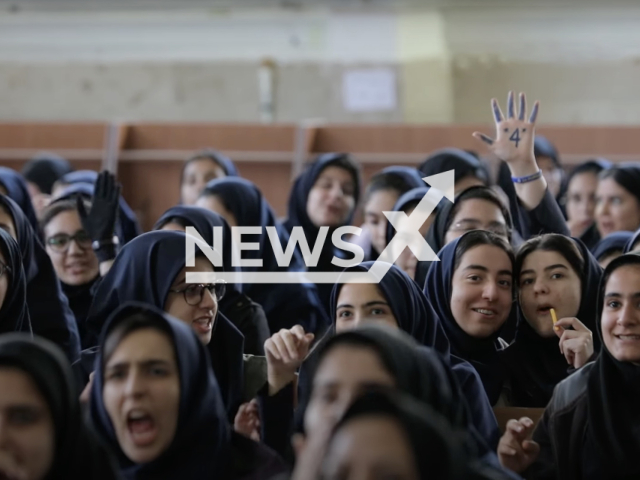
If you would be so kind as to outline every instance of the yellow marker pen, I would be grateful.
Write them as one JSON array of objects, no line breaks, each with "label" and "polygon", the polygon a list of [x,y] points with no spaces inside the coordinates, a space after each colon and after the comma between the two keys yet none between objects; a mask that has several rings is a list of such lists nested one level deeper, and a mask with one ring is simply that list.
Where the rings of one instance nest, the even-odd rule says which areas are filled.
[{"label": "yellow marker pen", "polygon": [[556,314],[555,310],[552,308],[551,307],[550,312],[554,326],[556,324],[558,320]]}]

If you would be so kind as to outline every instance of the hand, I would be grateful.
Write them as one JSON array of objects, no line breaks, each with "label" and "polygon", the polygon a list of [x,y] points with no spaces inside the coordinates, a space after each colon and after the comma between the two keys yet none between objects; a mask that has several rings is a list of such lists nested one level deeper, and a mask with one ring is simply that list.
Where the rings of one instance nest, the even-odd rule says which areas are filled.
[{"label": "hand", "polygon": [[107,171],[103,171],[99,175],[94,186],[94,192],[90,212],[87,213],[81,198],[77,197],[77,205],[82,224],[84,229],[93,241],[111,240],[113,236],[119,208],[119,202],[121,187],[116,181],[115,176]]},{"label": "hand", "polygon": [[259,410],[257,401],[254,399],[249,402],[242,404],[239,408],[234,420],[234,430],[239,433],[257,442],[261,441]]},{"label": "hand", "polygon": [[514,472],[519,474],[525,471],[538,457],[540,450],[540,446],[535,442],[528,439],[534,428],[534,422],[527,417],[523,417],[519,420],[511,419],[506,426],[506,430],[500,440],[497,451],[500,462],[502,466]]},{"label": "hand", "polygon": [[322,466],[329,444],[333,430],[333,426],[327,423],[316,429],[305,436],[299,433],[292,436],[292,445],[295,452],[296,458],[294,469],[291,476],[291,480],[300,480],[315,479],[320,477]]},{"label": "hand", "polygon": [[310,346],[315,336],[309,332],[308,335],[300,325],[296,325],[290,330],[282,329],[266,341],[264,347],[267,360],[267,366],[269,390],[269,395],[275,395],[276,393],[294,380],[296,372],[308,354]]},{"label": "hand", "polygon": [[0,450],[0,478],[6,480],[24,480],[28,478],[27,473],[19,464],[16,459],[16,456],[6,450]]},{"label": "hand", "polygon": [[508,102],[508,117],[505,119],[495,98],[491,100],[492,107],[496,124],[496,139],[491,138],[479,132],[474,132],[473,136],[489,145],[490,150],[495,156],[509,165],[512,175],[520,177],[535,174],[538,170],[534,154],[535,123],[538,116],[539,102],[535,101],[529,120],[525,121],[526,111],[526,98],[523,92],[519,95],[520,109],[516,118],[514,93],[509,91]]},{"label": "hand", "polygon": [[[567,317],[560,320],[554,325],[554,331],[560,339],[559,345],[560,351],[565,357],[568,363],[572,366],[577,369],[585,365],[594,353],[593,338],[592,332],[581,322],[576,317]],[[573,326],[573,330],[568,329]]]}]

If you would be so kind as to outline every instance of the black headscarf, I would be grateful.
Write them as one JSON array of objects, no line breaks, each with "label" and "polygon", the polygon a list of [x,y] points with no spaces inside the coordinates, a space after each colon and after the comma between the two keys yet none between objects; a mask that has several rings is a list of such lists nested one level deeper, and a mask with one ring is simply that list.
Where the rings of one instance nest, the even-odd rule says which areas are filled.
[{"label": "black headscarf", "polygon": [[0,167],[0,183],[4,186],[7,191],[7,196],[13,200],[24,214],[34,232],[39,233],[39,227],[37,217],[28,191],[26,182],[20,174],[10,168],[4,167]]},{"label": "black headscarf", "polygon": [[480,160],[469,152],[455,148],[446,148],[432,153],[418,168],[423,176],[431,176],[453,169],[455,170],[455,181],[456,183],[465,178],[471,176],[475,177],[486,185],[490,184],[487,169]]},{"label": "black headscarf", "polygon": [[[122,248],[107,275],[103,277],[97,288],[87,320],[87,329],[88,335],[85,348],[95,346],[109,315],[125,302],[134,301],[146,303],[160,309],[164,309],[166,298],[176,277],[185,266],[186,252],[186,233],[174,231],[153,231],[138,236]],[[212,365],[228,411],[236,411],[242,397],[243,385],[243,336],[231,322],[219,311],[214,323],[211,340],[207,347],[211,357]],[[201,253],[196,248],[196,256]]]},{"label": "black headscarf", "polygon": [[358,398],[347,410],[335,429],[333,435],[337,434],[353,420],[369,417],[381,417],[392,418],[397,422],[404,433],[412,450],[414,460],[420,480],[440,480],[469,479],[471,466],[466,452],[463,447],[463,433],[457,430],[441,415],[428,405],[417,402],[411,397],[395,392],[372,391]]},{"label": "black headscarf", "polygon": [[45,194],[51,194],[54,183],[66,174],[71,172],[72,168],[68,161],[56,154],[47,152],[38,154],[25,164],[22,170],[22,174],[27,181],[37,185],[40,191]]},{"label": "black headscarf", "polygon": [[467,407],[449,370],[435,351],[427,348],[421,348],[407,333],[385,326],[378,325],[362,327],[335,335],[326,341],[319,350],[308,387],[302,394],[299,422],[299,429],[303,426],[304,414],[312,393],[312,380],[323,359],[334,347],[341,345],[358,344],[371,347],[379,354],[383,364],[396,381],[396,388],[431,406],[455,426],[467,427],[469,423]]},{"label": "black headscarf", "polygon": [[624,253],[630,240],[634,237],[634,233],[626,231],[618,231],[610,234],[598,241],[598,242],[592,250],[592,253],[595,259],[599,261],[602,258],[608,254],[615,251],[619,251]]},{"label": "black headscarf", "polygon": [[[315,244],[320,228],[314,225],[307,212],[308,196],[316,181],[325,168],[338,165],[342,168],[341,162],[350,157],[344,153],[327,153],[319,156],[296,180],[291,190],[288,203],[288,218],[283,224],[290,235],[294,227],[301,226],[309,245]],[[340,268],[331,263],[334,255],[340,258],[344,257],[344,252],[336,249],[330,240],[330,232],[323,246],[317,267],[307,267],[308,271],[336,271]],[[322,305],[328,313],[332,284],[316,284]],[[355,205],[360,199],[360,174],[358,170],[346,169],[353,176]],[[355,208],[345,221],[345,225],[352,223]]]},{"label": "black headscarf", "polygon": [[20,369],[30,377],[44,398],[49,407],[55,431],[55,452],[52,466],[45,478],[47,480],[82,480],[87,479],[110,480],[119,478],[112,460],[106,449],[102,447],[85,426],[82,416],[73,376],[70,366],[62,351],[49,341],[38,337],[33,338],[23,333],[5,334],[0,337],[0,366]]},{"label": "black headscarf", "polygon": [[600,462],[607,474],[607,478],[640,478],[640,464],[637,460],[637,454],[640,450],[640,408],[640,366],[617,360],[607,348],[602,336],[601,318],[604,305],[604,296],[607,280],[616,269],[626,265],[640,266],[640,256],[633,254],[627,254],[613,260],[606,268],[600,286],[597,306],[598,326],[597,331],[603,346],[600,354],[589,374],[588,387],[588,425],[586,442],[595,446],[593,453],[599,455]]},{"label": "black headscarf", "polygon": [[[143,232],[138,222],[136,215],[121,195],[119,201],[119,210],[115,226],[115,235],[119,238],[121,245],[126,243]],[[54,201],[68,199],[80,196],[90,201],[94,193],[94,183],[82,182],[74,182],[67,186],[55,197]],[[90,171],[72,172],[75,173],[82,173],[88,177],[93,177],[97,178],[97,172]],[[68,176],[62,177],[67,178]]]},{"label": "black headscarf", "polygon": [[14,223],[24,271],[26,278],[26,304],[28,308],[31,325],[34,334],[47,338],[63,349],[72,363],[79,358],[80,344],[78,329],[73,313],[64,294],[50,259],[40,240],[35,234],[30,224],[20,208],[13,200],[0,194],[0,206],[6,209],[12,218]]},{"label": "black headscarf", "polygon": [[[418,285],[408,275],[395,265],[391,265],[389,270],[376,286],[386,299],[392,312],[398,323],[398,327],[416,340],[419,344],[433,348],[440,353],[447,363],[450,363],[450,346],[438,317]],[[333,288],[331,298],[331,315],[334,333],[338,297],[344,284],[337,282]],[[344,272],[368,272],[375,263],[370,261],[345,269]]]},{"label": "black headscarf", "polygon": [[459,241],[463,236],[447,244],[438,254],[440,261],[432,263],[426,278],[425,291],[427,299],[438,315],[451,346],[451,353],[471,363],[480,376],[491,404],[495,405],[500,395],[505,377],[505,371],[501,362],[497,346],[500,330],[486,338],[475,338],[466,333],[457,323],[451,310],[452,284],[457,249]]},{"label": "black headscarf", "polygon": [[[100,352],[97,358],[90,403],[91,417],[96,430],[117,456],[123,476],[128,479],[202,479],[225,478],[224,472],[227,468],[227,455],[229,448],[230,433],[219,388],[211,368],[207,350],[190,327],[156,308],[141,303],[131,302],[118,307],[109,317],[100,341]],[[115,327],[133,315],[143,315],[153,319],[158,325],[158,329],[167,334],[173,345],[180,379],[180,397],[177,428],[171,444],[156,460],[143,464],[136,464],[126,457],[119,444],[103,399],[105,358],[102,353],[109,334]]]},{"label": "black headscarf", "polygon": [[8,287],[0,311],[0,333],[5,333],[17,331],[32,333],[28,308],[26,302],[26,277],[24,271],[19,247],[15,240],[4,230],[0,228],[0,250],[5,259],[5,263],[9,270],[4,273],[8,280]]},{"label": "black headscarf", "polygon": [[[558,336],[547,338],[540,337],[526,320],[519,304],[517,310],[517,330],[515,344],[505,350],[503,357],[505,363],[514,373],[511,377],[514,406],[534,408],[545,408],[551,398],[556,385],[573,372],[573,367],[569,366],[564,355],[560,353]],[[587,248],[580,240],[572,239],[578,248],[584,260],[584,269],[577,274],[581,281],[581,295],[579,309],[576,316],[592,332],[597,329],[596,293],[602,274],[602,269]],[[599,351],[598,339],[594,338],[594,351]]]},{"label": "black headscarf", "polygon": [[[259,249],[246,252],[244,259],[262,259],[262,267],[240,267],[243,272],[305,271],[305,267],[301,255],[295,250],[289,267],[279,267],[266,227],[275,227],[283,252],[289,241],[289,234],[277,220],[273,211],[256,186],[247,180],[237,177],[226,177],[210,181],[206,186],[203,195],[216,195],[233,215],[240,227],[262,227],[259,235],[244,235],[242,239],[248,242],[253,241],[259,244]],[[244,293],[263,307],[272,333],[284,328],[291,328],[296,324],[302,325],[307,332],[320,333],[328,327],[328,320],[325,316],[315,286],[311,284],[254,284],[244,282],[243,287]]]}]

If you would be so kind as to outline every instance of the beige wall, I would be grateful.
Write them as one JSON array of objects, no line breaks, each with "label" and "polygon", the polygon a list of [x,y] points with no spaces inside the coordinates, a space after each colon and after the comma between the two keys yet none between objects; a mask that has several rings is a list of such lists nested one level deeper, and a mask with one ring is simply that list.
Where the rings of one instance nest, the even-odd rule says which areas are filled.
[{"label": "beige wall", "polygon": [[[275,121],[289,122],[312,118],[332,122],[487,123],[491,120],[488,103],[492,95],[504,100],[508,89],[522,90],[542,102],[540,122],[552,124],[640,124],[640,6],[609,8],[586,6],[578,10],[552,7],[491,7],[489,1],[477,0],[480,7],[342,12],[310,7],[299,11],[267,10],[124,13],[0,13],[0,120],[58,120],[259,121],[258,66],[267,57],[276,63]],[[390,67],[397,73],[398,106],[393,110],[368,113],[347,112],[342,103],[342,75],[347,68]]]}]

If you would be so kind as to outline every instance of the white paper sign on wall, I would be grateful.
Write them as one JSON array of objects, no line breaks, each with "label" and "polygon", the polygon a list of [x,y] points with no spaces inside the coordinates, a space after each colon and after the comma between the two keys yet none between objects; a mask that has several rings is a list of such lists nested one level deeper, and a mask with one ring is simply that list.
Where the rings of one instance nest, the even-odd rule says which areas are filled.
[{"label": "white paper sign on wall", "polygon": [[345,110],[353,112],[364,112],[387,111],[396,109],[397,103],[396,80],[396,75],[394,70],[390,68],[373,68],[369,69],[361,69],[349,70],[344,73],[343,80],[343,103]]}]

